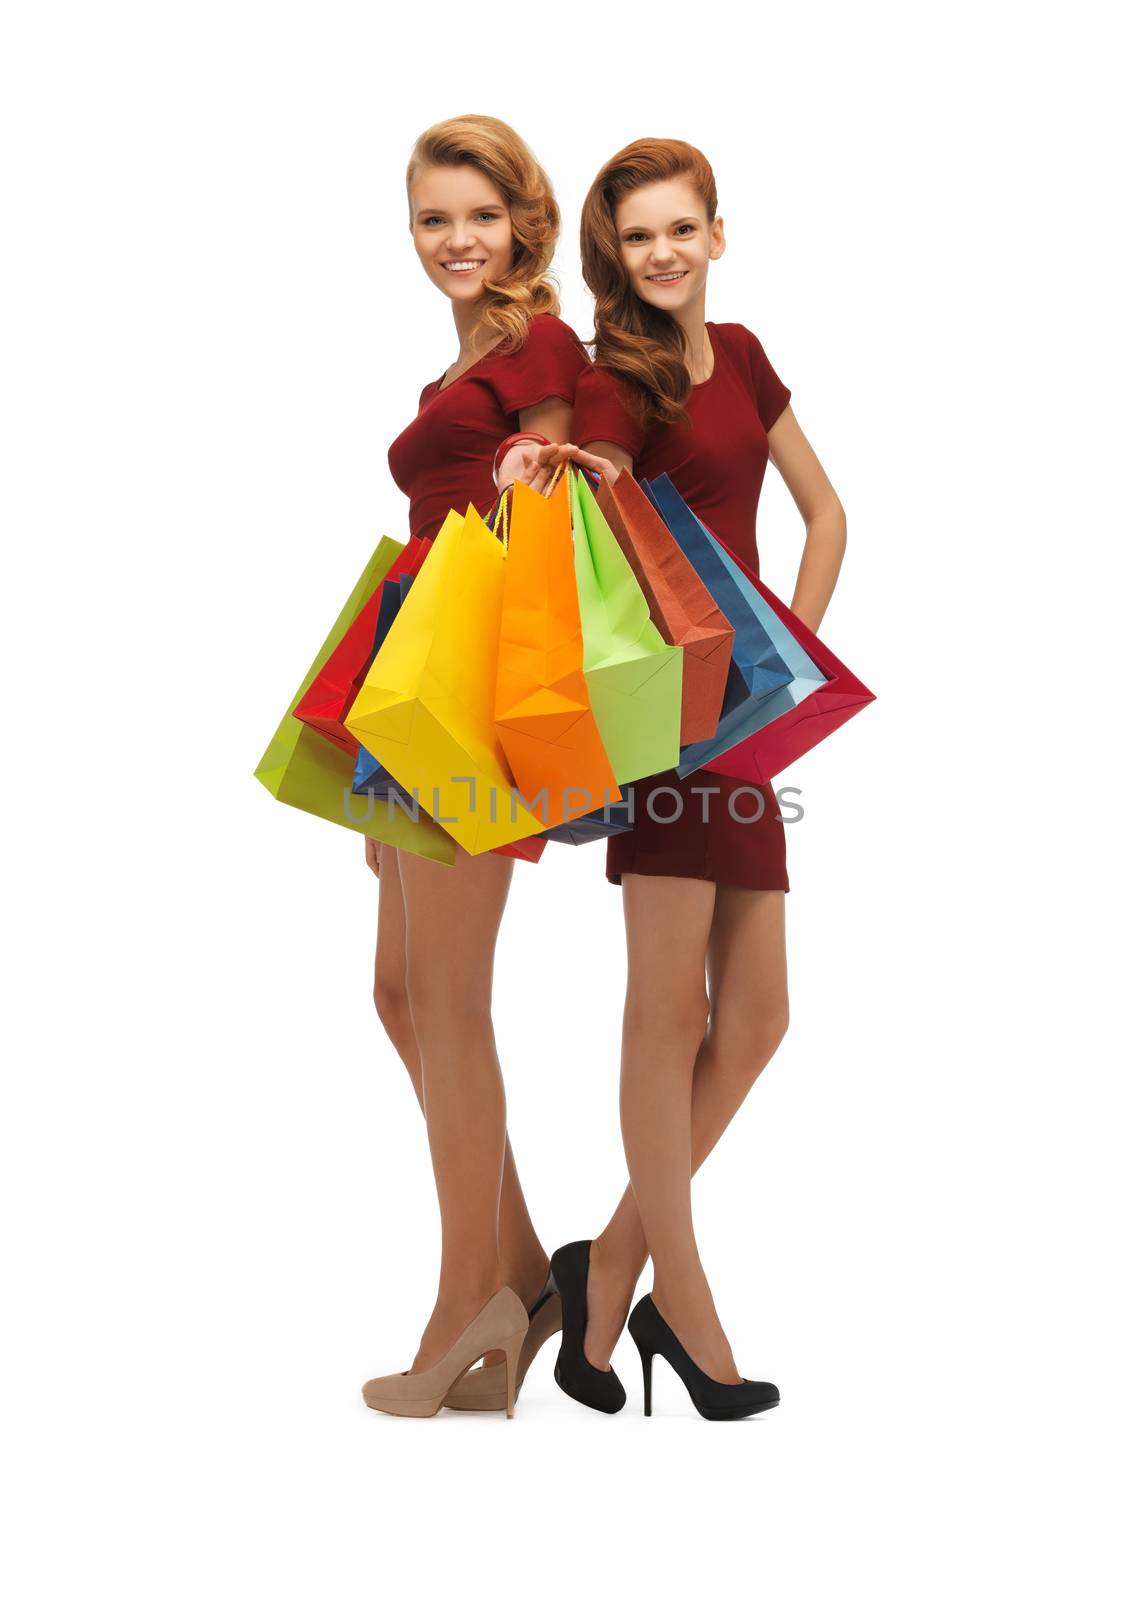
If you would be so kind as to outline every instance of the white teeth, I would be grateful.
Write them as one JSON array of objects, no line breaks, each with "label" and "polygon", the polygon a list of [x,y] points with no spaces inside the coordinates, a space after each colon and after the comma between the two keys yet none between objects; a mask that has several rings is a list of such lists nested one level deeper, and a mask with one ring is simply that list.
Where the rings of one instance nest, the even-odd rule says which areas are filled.
[{"label": "white teeth", "polygon": [[667,274],[650,275],[650,281],[661,283],[668,283],[676,281],[686,275],[684,271]]},{"label": "white teeth", "polygon": [[464,261],[462,262],[449,262],[443,263],[445,269],[451,272],[471,272],[476,270],[484,264],[482,261]]}]

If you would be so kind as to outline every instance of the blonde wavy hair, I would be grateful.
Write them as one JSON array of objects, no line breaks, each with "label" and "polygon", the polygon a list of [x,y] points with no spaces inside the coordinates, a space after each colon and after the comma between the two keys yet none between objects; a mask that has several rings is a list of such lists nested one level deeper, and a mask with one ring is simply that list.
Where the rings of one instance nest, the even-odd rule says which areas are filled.
[{"label": "blonde wavy hair", "polygon": [[502,195],[508,206],[514,241],[512,265],[504,277],[486,283],[486,300],[478,325],[498,334],[506,352],[518,349],[525,341],[531,318],[540,313],[560,314],[558,290],[550,270],[560,227],[560,213],[549,178],[521,137],[505,123],[493,117],[471,114],[440,121],[420,135],[413,148],[406,174],[410,223],[412,184],[422,169],[433,166],[472,166],[481,171]]}]

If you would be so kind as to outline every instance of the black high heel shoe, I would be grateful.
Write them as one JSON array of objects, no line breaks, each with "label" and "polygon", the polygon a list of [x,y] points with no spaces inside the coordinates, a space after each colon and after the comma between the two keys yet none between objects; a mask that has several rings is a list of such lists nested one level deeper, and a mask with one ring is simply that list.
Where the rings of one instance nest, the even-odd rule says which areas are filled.
[{"label": "black high heel shoe", "polygon": [[584,1351],[590,1240],[582,1240],[560,1247],[551,1258],[551,1269],[562,1303],[562,1340],[554,1371],[555,1380],[563,1392],[584,1405],[608,1414],[617,1413],[625,1405],[626,1393],[615,1371],[597,1369],[586,1359]]},{"label": "black high heel shoe", "polygon": [[779,1403],[779,1391],[775,1385],[767,1382],[746,1380],[738,1384],[725,1384],[711,1378],[693,1362],[647,1294],[637,1303],[629,1317],[628,1329],[641,1355],[644,1389],[644,1415],[651,1416],[652,1360],[655,1355],[663,1356],[682,1380],[697,1411],[707,1420],[726,1420],[746,1417],[774,1407]]}]

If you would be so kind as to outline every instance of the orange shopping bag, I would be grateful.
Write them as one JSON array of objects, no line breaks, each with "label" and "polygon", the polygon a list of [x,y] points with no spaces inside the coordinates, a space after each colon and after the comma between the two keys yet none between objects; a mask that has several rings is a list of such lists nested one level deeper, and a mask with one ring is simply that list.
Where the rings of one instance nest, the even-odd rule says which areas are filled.
[{"label": "orange shopping bag", "polygon": [[495,702],[495,727],[524,804],[552,828],[620,800],[620,791],[592,711],[583,668],[583,639],[574,560],[569,471],[565,471],[546,498],[522,483],[515,483],[507,528],[507,555],[499,640]]}]

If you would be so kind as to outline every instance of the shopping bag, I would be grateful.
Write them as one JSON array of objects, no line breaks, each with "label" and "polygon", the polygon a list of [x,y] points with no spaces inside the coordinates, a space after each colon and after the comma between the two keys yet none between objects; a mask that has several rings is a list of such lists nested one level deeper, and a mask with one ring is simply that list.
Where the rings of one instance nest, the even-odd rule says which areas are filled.
[{"label": "shopping bag", "polygon": [[573,519],[575,567],[583,638],[583,662],[590,702],[617,784],[623,784],[675,767],[678,758],[683,677],[683,650],[663,640],[651,617],[649,607],[635,575],[581,473],[571,471],[570,495]]},{"label": "shopping bag", "polygon": [[631,785],[623,785],[619,791],[619,799],[586,815],[560,825],[541,836],[543,842],[549,841],[577,846],[603,839],[631,829],[633,824]]},{"label": "shopping bag", "polygon": [[[415,814],[415,799],[376,759],[364,746],[360,745],[357,751],[353,788],[354,794],[370,796],[378,803],[401,804],[410,816]],[[372,660],[389,633],[393,622],[414,581],[414,574],[403,573],[396,582],[385,578],[374,640]],[[545,848],[544,838],[536,837],[496,847],[495,852],[533,863],[539,860]]]},{"label": "shopping bag", "polygon": [[[334,743],[354,754],[358,743],[344,728],[344,716],[356,695],[375,653],[375,638],[383,591],[382,583],[368,599],[298,704],[294,714]],[[385,577],[385,581],[398,580],[401,575],[415,575],[430,548],[430,540],[418,536],[410,539],[400,552]]]},{"label": "shopping bag", "polygon": [[[371,795],[378,799],[386,799],[388,795],[400,798],[406,805],[414,805],[414,799],[363,745],[357,745],[353,790],[358,795]],[[413,576],[405,574],[394,581],[388,577],[381,587],[380,605],[369,662],[369,666],[389,633],[393,622],[413,582]]]},{"label": "shopping bag", "polygon": [[764,721],[764,701],[793,681],[794,673],[781,657],[764,625],[764,612],[755,599],[755,592],[725,550],[689,508],[665,473],[643,486],[672,533],[735,629],[730,668],[718,727],[712,737],[684,748],[676,765],[679,776],[686,777],[737,744]]},{"label": "shopping bag", "polygon": [[494,724],[494,699],[506,552],[472,505],[464,516],[452,511],[445,520],[346,717],[346,727],[465,850],[474,855],[540,833],[544,825],[517,793]]},{"label": "shopping bag", "polygon": [[718,725],[732,659],[733,628],[662,519],[630,473],[623,469],[615,483],[602,479],[597,494],[598,506],[618,541],[644,592],[654,623],[666,641],[682,647],[684,654],[680,739],[682,746],[713,737]]},{"label": "shopping bag", "polygon": [[[709,770],[754,782],[768,782],[876,698],[822,642],[734,553],[721,544],[770,610],[775,621],[810,662],[821,682],[813,682],[808,691],[781,707],[778,714],[736,746],[706,764]],[[790,661],[793,655],[780,643],[780,652]]]},{"label": "shopping bag", "polygon": [[386,807],[352,797],[353,757],[292,714],[317,674],[404,547],[396,541],[385,537],[377,547],[307,673],[253,774],[278,800],[375,839],[446,864],[454,862],[454,845],[445,832],[423,815],[417,820],[398,812],[390,817]]},{"label": "shopping bag", "polygon": [[547,498],[523,483],[516,483],[507,528],[507,554],[498,649],[494,724],[516,785],[547,827],[556,827],[619,799],[619,789],[592,711],[584,672],[582,626],[576,583],[570,499],[570,474],[563,472]]}]

